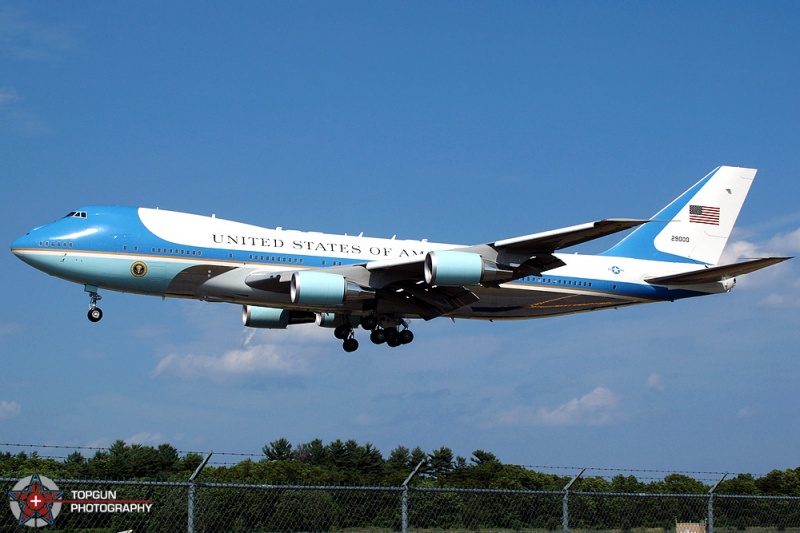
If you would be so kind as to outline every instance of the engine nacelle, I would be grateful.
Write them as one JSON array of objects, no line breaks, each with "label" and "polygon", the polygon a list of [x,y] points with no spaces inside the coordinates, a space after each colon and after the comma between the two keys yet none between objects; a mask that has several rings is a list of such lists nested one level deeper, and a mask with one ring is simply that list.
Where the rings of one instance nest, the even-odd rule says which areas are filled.
[{"label": "engine nacelle", "polygon": [[374,292],[349,281],[342,275],[311,270],[305,270],[293,273],[290,286],[290,296],[292,303],[297,304],[317,306],[335,306],[343,304],[347,300],[373,297]]},{"label": "engine nacelle", "polygon": [[453,286],[465,286],[478,285],[485,281],[498,281],[510,279],[512,275],[511,271],[499,269],[496,264],[486,260],[479,254],[449,250],[429,251],[425,257],[424,272],[425,281],[430,285]]},{"label": "engine nacelle", "polygon": [[354,328],[358,326],[360,321],[358,316],[346,315],[331,313],[316,313],[316,317],[315,321],[316,325],[326,328],[333,328],[347,324]]},{"label": "engine nacelle", "polygon": [[309,323],[314,322],[315,318],[314,314],[290,311],[285,309],[244,305],[242,314],[243,324],[247,327],[277,329],[284,329],[291,324]]}]

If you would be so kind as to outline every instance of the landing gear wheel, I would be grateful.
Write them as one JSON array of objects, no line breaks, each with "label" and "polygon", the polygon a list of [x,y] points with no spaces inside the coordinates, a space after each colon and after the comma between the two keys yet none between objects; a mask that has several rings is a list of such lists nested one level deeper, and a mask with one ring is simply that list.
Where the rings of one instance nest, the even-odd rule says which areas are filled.
[{"label": "landing gear wheel", "polygon": [[351,328],[346,325],[339,325],[334,330],[334,336],[338,339],[343,340],[348,338],[351,332]]},{"label": "landing gear wheel", "polygon": [[394,348],[399,346],[402,344],[399,335],[395,335],[395,336],[387,340],[386,342],[388,346]]},{"label": "landing gear wheel", "polygon": [[88,318],[92,323],[97,322],[101,320],[103,316],[103,314],[102,310],[98,307],[93,307],[95,308],[90,309],[88,313]]},{"label": "landing gear wheel", "polygon": [[374,330],[379,322],[378,318],[374,315],[364,315],[361,320],[361,326],[366,330]]},{"label": "landing gear wheel", "polygon": [[407,344],[413,341],[414,337],[414,335],[410,330],[406,329],[400,332],[399,331],[398,337],[400,341],[401,344]]},{"label": "landing gear wheel", "polygon": [[375,344],[383,344],[386,340],[386,332],[382,329],[374,329],[370,335],[370,340]]},{"label": "landing gear wheel", "polygon": [[344,351],[349,353],[354,351],[358,349],[359,344],[356,339],[351,337],[344,340],[343,347]]},{"label": "landing gear wheel", "polygon": [[390,343],[394,341],[398,336],[398,332],[396,327],[388,327],[384,329],[385,333],[385,337],[387,344],[391,345]]}]

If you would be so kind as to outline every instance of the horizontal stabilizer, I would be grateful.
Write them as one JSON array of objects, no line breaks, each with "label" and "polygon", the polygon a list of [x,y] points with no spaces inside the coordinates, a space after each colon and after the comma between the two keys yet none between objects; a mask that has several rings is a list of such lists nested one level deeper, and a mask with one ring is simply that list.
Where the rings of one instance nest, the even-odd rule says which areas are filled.
[{"label": "horizontal stabilizer", "polygon": [[773,265],[784,261],[792,257],[769,257],[750,260],[732,264],[712,267],[680,274],[666,276],[646,279],[645,281],[652,284],[663,285],[693,285],[725,281],[739,275],[750,273]]}]

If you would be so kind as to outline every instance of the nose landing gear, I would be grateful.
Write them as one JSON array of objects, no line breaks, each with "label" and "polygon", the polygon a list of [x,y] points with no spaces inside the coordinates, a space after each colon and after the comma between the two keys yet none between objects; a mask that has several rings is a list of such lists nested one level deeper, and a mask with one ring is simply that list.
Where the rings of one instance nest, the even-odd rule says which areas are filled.
[{"label": "nose landing gear", "polygon": [[103,316],[102,310],[97,306],[97,302],[103,298],[97,291],[97,287],[85,285],[85,291],[89,293],[90,297],[90,308],[87,315],[88,319],[92,322],[97,322],[101,320]]}]

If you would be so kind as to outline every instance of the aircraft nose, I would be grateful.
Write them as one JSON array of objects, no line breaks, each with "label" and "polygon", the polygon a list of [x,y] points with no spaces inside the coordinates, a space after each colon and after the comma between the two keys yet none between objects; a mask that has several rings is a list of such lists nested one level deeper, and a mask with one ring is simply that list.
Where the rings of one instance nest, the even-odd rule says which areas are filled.
[{"label": "aircraft nose", "polygon": [[22,249],[28,247],[27,245],[30,241],[30,233],[26,234],[26,235],[19,237],[12,242],[10,246],[11,251],[16,255],[20,255],[22,253]]},{"label": "aircraft nose", "polygon": [[11,251],[17,256],[22,258],[29,249],[36,247],[36,239],[34,232],[39,228],[34,228],[24,235],[19,237],[12,242],[10,246]]}]

